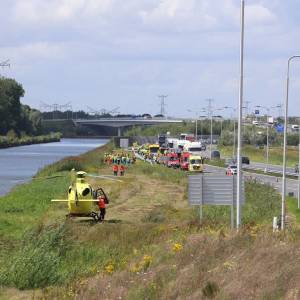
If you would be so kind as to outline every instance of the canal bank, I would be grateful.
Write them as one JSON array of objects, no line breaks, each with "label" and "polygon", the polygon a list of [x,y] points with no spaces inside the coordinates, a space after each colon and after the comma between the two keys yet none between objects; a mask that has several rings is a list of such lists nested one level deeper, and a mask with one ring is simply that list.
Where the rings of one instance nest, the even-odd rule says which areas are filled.
[{"label": "canal bank", "polygon": [[32,136],[25,136],[20,138],[16,137],[14,137],[0,136],[0,149],[2,149],[21,146],[39,144],[46,143],[59,142],[61,138],[61,134],[59,133],[51,133],[46,135]]}]

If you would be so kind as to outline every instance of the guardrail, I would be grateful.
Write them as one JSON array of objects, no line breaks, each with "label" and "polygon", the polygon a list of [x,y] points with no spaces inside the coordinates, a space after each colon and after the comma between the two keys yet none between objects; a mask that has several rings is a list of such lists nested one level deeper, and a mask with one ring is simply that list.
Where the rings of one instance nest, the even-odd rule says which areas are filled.
[{"label": "guardrail", "polygon": [[[265,172],[265,168],[261,167],[246,165],[248,166],[246,168],[244,164],[243,166],[243,169],[247,170],[248,168],[248,170],[259,171]],[[276,170],[269,168],[268,167],[268,172],[266,172],[266,174],[271,173],[282,175],[282,171]],[[286,175],[291,176],[298,177],[298,173],[286,171]]]}]

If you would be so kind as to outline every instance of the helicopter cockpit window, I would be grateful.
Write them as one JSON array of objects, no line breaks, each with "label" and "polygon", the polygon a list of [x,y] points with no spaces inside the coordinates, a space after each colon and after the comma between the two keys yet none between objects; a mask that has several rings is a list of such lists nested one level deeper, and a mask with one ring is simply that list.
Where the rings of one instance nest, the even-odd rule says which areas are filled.
[{"label": "helicopter cockpit window", "polygon": [[90,193],[90,189],[89,188],[85,188],[82,192],[82,196],[86,196]]}]

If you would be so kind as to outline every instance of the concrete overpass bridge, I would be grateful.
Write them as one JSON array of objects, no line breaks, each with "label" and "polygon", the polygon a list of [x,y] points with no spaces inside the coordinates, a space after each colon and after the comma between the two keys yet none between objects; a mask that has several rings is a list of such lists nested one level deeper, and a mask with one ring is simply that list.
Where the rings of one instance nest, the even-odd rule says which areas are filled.
[{"label": "concrete overpass bridge", "polygon": [[102,118],[100,119],[75,119],[72,121],[76,124],[74,125],[89,126],[93,126],[91,127],[99,126],[104,127],[117,128],[118,132],[118,136],[122,136],[122,129],[135,126],[149,126],[167,124],[178,124],[183,123],[184,119],[162,118],[153,118],[149,119],[139,118]]}]

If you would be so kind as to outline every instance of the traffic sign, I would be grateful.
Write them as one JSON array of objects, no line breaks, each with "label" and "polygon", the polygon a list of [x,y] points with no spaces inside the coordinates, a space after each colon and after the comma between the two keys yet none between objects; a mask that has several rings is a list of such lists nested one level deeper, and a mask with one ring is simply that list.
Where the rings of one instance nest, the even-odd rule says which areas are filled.
[{"label": "traffic sign", "polygon": [[284,125],[282,124],[277,124],[276,129],[277,133],[283,133],[284,131]]}]

